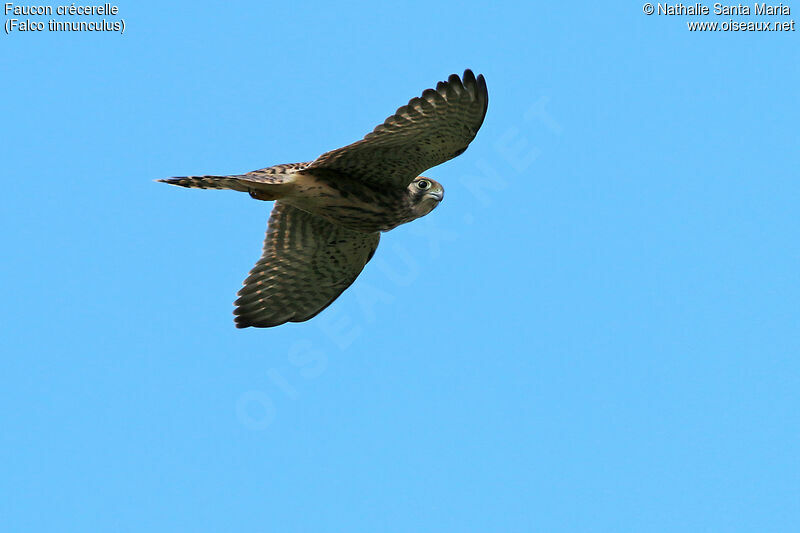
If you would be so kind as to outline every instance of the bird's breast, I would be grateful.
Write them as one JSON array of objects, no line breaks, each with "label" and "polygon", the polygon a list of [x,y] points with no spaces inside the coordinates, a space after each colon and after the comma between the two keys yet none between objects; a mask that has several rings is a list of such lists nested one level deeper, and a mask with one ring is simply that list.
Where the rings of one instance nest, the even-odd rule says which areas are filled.
[{"label": "bird's breast", "polygon": [[413,214],[404,189],[385,189],[360,181],[338,176],[333,177],[304,175],[296,181],[296,186],[290,197],[283,199],[289,204],[322,217],[335,224],[360,232],[371,233],[390,230],[415,218]]}]

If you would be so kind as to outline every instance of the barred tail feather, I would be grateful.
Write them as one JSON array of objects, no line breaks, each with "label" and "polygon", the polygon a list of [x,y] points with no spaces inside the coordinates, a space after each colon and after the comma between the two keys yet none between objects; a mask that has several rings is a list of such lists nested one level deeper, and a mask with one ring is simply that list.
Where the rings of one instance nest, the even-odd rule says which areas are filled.
[{"label": "barred tail feather", "polygon": [[222,176],[206,175],[199,176],[174,177],[156,180],[156,181],[178,186],[190,188],[230,190],[234,190],[242,192],[249,192],[254,185],[246,180],[244,175],[234,175]]}]

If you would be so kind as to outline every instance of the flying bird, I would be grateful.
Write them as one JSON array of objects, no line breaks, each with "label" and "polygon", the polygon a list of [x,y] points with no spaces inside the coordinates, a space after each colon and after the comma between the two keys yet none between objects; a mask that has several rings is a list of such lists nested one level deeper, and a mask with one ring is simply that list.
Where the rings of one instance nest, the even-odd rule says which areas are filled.
[{"label": "flying bird", "polygon": [[247,277],[235,303],[236,327],[268,327],[309,320],[331,304],[357,277],[375,253],[381,233],[426,215],[443,200],[443,185],[419,173],[462,154],[474,138],[483,122],[488,107],[488,94],[484,77],[467,69],[461,78],[455,74],[410,101],[358,142],[323,154],[311,162],[283,164],[235,175],[173,177],[156,181],[189,188],[226,189],[248,193],[254,200],[275,201],[269,220],[262,255]]}]

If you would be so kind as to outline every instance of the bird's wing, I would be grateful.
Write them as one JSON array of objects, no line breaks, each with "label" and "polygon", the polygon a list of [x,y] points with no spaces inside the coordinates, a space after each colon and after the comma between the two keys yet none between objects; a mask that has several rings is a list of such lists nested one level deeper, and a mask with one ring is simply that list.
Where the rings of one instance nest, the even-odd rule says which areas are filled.
[{"label": "bird's wing", "polygon": [[440,82],[435,89],[426,89],[420,97],[412,99],[362,140],[322,155],[300,172],[312,172],[316,169],[329,169],[341,172],[358,179],[370,181],[374,183],[404,188],[423,171],[446,161],[464,152],[482,124],[487,110],[488,94],[484,78],[480,74],[476,79],[471,70],[466,70],[462,79],[453,73],[446,82]]},{"label": "bird's wing", "polygon": [[238,295],[235,312],[237,327],[273,327],[289,321],[300,322],[310,319],[332,303],[357,277],[376,250],[379,240],[379,233],[360,233],[333,224],[321,218],[277,200],[270,216],[262,256],[250,273]]}]

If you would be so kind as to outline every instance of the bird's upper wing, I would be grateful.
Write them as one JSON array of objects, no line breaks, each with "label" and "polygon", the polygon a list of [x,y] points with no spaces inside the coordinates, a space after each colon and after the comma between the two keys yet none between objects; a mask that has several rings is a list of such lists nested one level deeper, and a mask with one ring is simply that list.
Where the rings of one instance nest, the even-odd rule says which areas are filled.
[{"label": "bird's upper wing", "polygon": [[277,201],[270,216],[262,256],[250,273],[238,295],[235,312],[237,327],[272,327],[289,321],[300,322],[310,319],[332,303],[357,277],[376,250],[379,240],[379,233],[360,233],[333,224],[322,218]]},{"label": "bird's upper wing", "polygon": [[440,82],[435,89],[426,89],[419,98],[414,98],[361,140],[347,146],[323,154],[300,172],[311,172],[319,168],[335,170],[359,179],[381,184],[404,188],[423,171],[446,161],[464,152],[477,133],[484,119],[488,104],[488,94],[486,84],[482,75],[475,77],[471,70],[466,70],[462,79],[453,73],[446,82]]}]

